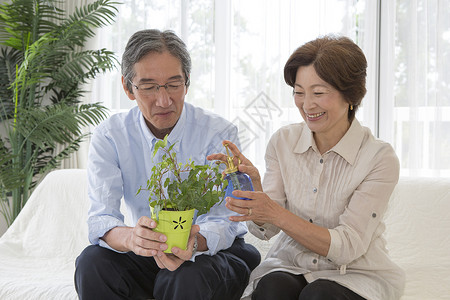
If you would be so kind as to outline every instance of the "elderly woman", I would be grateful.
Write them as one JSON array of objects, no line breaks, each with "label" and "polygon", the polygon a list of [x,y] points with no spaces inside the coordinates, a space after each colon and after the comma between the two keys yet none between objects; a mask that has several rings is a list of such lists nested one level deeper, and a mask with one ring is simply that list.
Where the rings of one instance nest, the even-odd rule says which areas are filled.
[{"label": "elderly woman", "polygon": [[[356,44],[346,37],[325,36],[309,42],[298,48],[289,58],[284,69],[284,79],[293,89],[294,100],[304,122],[283,127],[272,136],[266,150],[266,171],[262,185],[258,171],[230,141],[226,141],[233,153],[241,162],[239,169],[251,176],[255,188],[255,192],[235,191],[234,196],[248,198],[252,200],[241,200],[230,197],[226,199],[228,208],[243,215],[229,218],[234,221],[247,221],[250,231],[259,238],[267,240],[281,232],[266,258],[251,274],[250,280],[242,299],[365,299],[380,300],[397,299],[402,295],[404,284],[404,272],[390,260],[383,235],[385,228],[383,218],[391,194],[399,178],[399,161],[393,149],[389,144],[375,138],[368,128],[362,126],[354,116],[366,92],[365,84],[367,63],[363,52]],[[224,160],[223,154],[214,154],[207,158]]]}]

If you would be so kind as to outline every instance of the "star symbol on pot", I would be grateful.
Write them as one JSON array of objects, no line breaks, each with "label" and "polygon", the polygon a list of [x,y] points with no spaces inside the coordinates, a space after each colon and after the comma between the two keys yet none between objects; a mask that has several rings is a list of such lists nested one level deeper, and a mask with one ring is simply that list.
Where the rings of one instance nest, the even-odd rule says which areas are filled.
[{"label": "star symbol on pot", "polygon": [[178,228],[179,226],[182,229],[184,229],[182,223],[183,225],[186,221],[187,220],[182,220],[181,216],[180,216],[178,221],[173,220],[173,224],[174,223],[177,225],[174,228],[174,230]]}]

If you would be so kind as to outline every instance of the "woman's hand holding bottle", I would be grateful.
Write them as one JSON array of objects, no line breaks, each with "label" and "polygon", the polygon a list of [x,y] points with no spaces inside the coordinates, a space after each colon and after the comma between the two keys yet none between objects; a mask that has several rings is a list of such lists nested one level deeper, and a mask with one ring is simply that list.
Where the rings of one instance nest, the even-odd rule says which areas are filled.
[{"label": "woman's hand holding bottle", "polygon": [[[258,170],[239,150],[236,145],[229,141],[226,140],[222,143],[233,153],[232,162],[227,162],[231,157],[220,153],[207,156],[207,160],[218,160],[224,162],[229,167],[232,165],[237,166],[239,171],[248,175],[251,179],[254,191],[245,191],[235,189],[232,193],[232,197],[227,193],[226,203],[226,207],[231,210],[242,215],[229,217],[231,221],[247,221],[251,220],[260,225],[268,222],[273,224],[274,220],[271,220],[277,215],[276,211],[283,208],[270,199],[262,190],[261,178]],[[230,172],[225,169],[225,173]]]},{"label": "woman's hand holding bottle", "polygon": [[[251,178],[253,185],[253,189],[256,191],[262,191],[261,178],[258,170],[239,150],[235,144],[228,140],[224,140],[222,145],[227,145],[228,149],[232,152],[233,156],[233,162],[235,166],[238,166],[238,170],[243,173],[246,173]],[[227,155],[220,153],[212,154],[206,157],[209,160],[217,160],[222,162],[227,163]]]}]

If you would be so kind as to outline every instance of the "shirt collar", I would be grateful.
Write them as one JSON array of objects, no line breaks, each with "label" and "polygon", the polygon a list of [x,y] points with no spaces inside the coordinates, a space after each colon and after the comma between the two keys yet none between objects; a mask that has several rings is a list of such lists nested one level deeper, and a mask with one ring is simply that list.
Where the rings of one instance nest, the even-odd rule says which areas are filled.
[{"label": "shirt collar", "polygon": [[306,124],[305,124],[302,131],[301,135],[294,149],[294,153],[302,153],[306,152],[309,148],[314,147],[315,147],[315,143],[312,132],[310,130]]},{"label": "shirt collar", "polygon": [[[356,159],[357,154],[362,143],[364,136],[363,128],[357,119],[354,119],[350,127],[345,134],[337,144],[331,149],[327,153],[332,151],[338,154],[346,160],[349,164],[353,165]],[[317,147],[314,139],[313,134],[307,126],[304,126],[300,137],[294,149],[294,153],[302,153],[306,152],[309,148],[313,148],[317,152]]]},{"label": "shirt collar", "polygon": [[355,161],[361,145],[363,141],[364,135],[363,129],[358,120],[354,119],[350,127],[346,133],[341,139],[330,151],[333,151],[338,154],[346,160],[349,164],[353,165]]},{"label": "shirt collar", "polygon": [[182,138],[184,130],[186,127],[186,118],[187,120],[186,111],[186,104],[184,104],[183,107],[181,114],[175,126],[170,133],[168,139],[168,141],[170,145],[176,142],[178,142],[178,143],[175,147],[175,151],[178,148]]}]

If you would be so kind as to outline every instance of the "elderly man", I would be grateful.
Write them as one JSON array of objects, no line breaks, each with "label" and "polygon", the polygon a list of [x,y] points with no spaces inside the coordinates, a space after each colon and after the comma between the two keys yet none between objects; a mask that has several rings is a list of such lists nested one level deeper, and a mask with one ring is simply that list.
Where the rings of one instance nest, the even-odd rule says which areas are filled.
[{"label": "elderly man", "polygon": [[[186,103],[184,99],[189,87],[191,64],[190,56],[183,41],[171,31],[145,30],[135,33],[129,40],[122,58],[122,85],[129,99],[138,104],[128,112],[114,115],[96,128],[92,137],[88,166],[89,197],[91,201],[88,220],[90,244],[76,260],[75,285],[80,299],[144,299],[153,297],[157,299],[239,299],[248,281],[250,272],[258,265],[261,257],[254,247],[245,243],[242,237],[247,231],[245,223],[230,222],[229,217],[235,213],[226,208],[224,203],[215,206],[210,212],[195,219],[187,249],[172,248],[173,255],[164,253],[167,248],[166,236],[153,230],[157,223],[151,219],[146,195],[135,194],[139,187],[144,185],[158,159],[151,156],[156,141],[167,135],[170,144],[177,143],[175,148],[180,161],[186,161],[189,157],[197,163],[207,163],[206,156],[211,153],[222,152],[224,139],[238,142],[237,129],[234,125],[222,118]],[[126,226],[120,210],[120,204],[123,197],[134,226]]]}]

